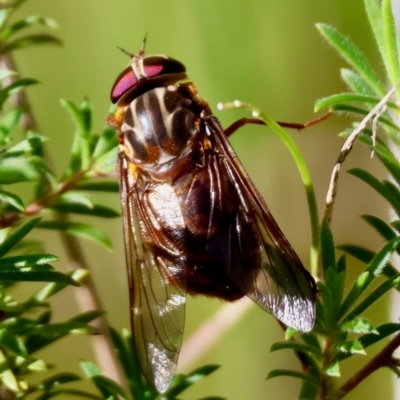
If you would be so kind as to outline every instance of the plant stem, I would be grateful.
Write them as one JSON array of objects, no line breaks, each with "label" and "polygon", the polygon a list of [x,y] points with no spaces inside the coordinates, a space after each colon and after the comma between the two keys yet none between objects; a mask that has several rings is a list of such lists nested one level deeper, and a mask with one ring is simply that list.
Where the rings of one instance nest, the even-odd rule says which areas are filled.
[{"label": "plant stem", "polygon": [[[125,386],[125,382],[119,361],[118,361],[111,338],[106,318],[102,316],[91,323],[100,331],[101,335],[92,335],[91,337],[93,348],[95,352],[97,360],[101,368],[103,374],[120,384]],[[97,292],[92,280],[88,276],[80,287],[75,289],[75,293],[77,301],[82,312],[94,310],[102,309],[101,302],[97,294]],[[72,236],[65,233],[60,235],[61,237],[72,269],[83,269],[90,270],[89,266],[84,255],[82,248],[78,240]],[[56,220],[63,222],[69,222],[69,217],[63,214],[57,213]]]},{"label": "plant stem", "polygon": [[[103,374],[118,383],[124,385],[125,379],[110,336],[106,318],[103,316],[93,322],[102,335],[92,335],[91,339],[94,352]],[[97,294],[95,286],[90,278],[86,278],[84,284],[79,288],[74,291],[78,303],[82,312],[101,309],[101,303]],[[64,232],[60,232],[61,237],[70,263],[74,269],[83,269],[90,270],[89,266],[86,261],[82,248],[78,240]],[[15,104],[25,112],[22,121],[22,125],[25,130],[37,130],[38,126],[28,100],[24,91],[19,91],[14,98]],[[16,66],[10,54],[8,53],[0,56],[0,67],[17,72]],[[56,219],[65,222],[70,221],[67,215],[56,214]],[[8,84],[10,84],[18,78],[11,76]],[[48,163],[51,164],[50,157],[45,154]],[[65,192],[68,188],[62,187],[60,192]]]},{"label": "plant stem", "polygon": [[396,361],[393,357],[393,353],[400,345],[400,334],[397,334],[381,352],[379,353],[358,372],[354,375],[339,389],[340,393],[338,397],[334,400],[340,400],[348,393],[361,383],[365,379],[370,375],[377,370],[382,367],[388,367],[397,365]]}]

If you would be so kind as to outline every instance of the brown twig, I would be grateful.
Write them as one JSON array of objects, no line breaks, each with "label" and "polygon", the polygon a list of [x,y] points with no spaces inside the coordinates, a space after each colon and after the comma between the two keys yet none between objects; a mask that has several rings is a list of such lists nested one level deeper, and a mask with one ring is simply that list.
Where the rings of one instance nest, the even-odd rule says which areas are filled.
[{"label": "brown twig", "polygon": [[374,119],[376,115],[379,115],[381,110],[385,107],[390,98],[397,89],[400,83],[394,86],[371,111],[367,114],[356,128],[347,139],[342,147],[332,172],[329,186],[326,198],[326,202],[324,215],[324,219],[329,222],[332,214],[334,201],[337,193],[337,185],[341,166],[351,151],[354,143],[359,134],[366,128],[368,122]]},{"label": "brown twig", "polygon": [[339,389],[340,393],[336,400],[342,399],[343,397],[357,386],[370,375],[377,370],[382,367],[387,367],[396,366],[397,362],[393,356],[394,351],[400,346],[400,334],[397,334],[388,344],[388,345],[371,360],[358,372],[354,375]]}]

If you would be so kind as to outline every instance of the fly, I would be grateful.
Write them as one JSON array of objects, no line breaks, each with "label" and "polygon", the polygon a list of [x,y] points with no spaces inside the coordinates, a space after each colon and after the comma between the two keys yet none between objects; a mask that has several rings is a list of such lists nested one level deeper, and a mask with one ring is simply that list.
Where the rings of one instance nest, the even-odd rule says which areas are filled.
[{"label": "fly", "polygon": [[207,103],[198,97],[194,84],[188,80],[185,67],[182,63],[164,55],[145,55],[144,42],[138,55],[129,54],[132,62],[118,77],[111,91],[111,100],[118,107],[112,122],[119,130],[119,150],[118,163],[132,323],[134,343],[143,375],[161,392],[166,392],[175,373],[184,329],[186,294],[200,294],[234,302],[246,295],[286,325],[307,333],[313,328],[315,317],[315,283],[275,221],[269,209],[248,176],[227,139],[227,134],[213,115]]}]

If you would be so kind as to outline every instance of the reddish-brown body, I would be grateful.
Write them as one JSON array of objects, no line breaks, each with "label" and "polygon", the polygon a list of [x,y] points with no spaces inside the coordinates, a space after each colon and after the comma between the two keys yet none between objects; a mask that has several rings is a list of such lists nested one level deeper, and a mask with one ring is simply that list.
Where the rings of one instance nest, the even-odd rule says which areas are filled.
[{"label": "reddish-brown body", "polygon": [[180,82],[186,78],[184,65],[164,56],[146,56],[142,53],[132,57],[131,65],[118,77],[112,91],[112,99],[119,107],[115,119],[119,128],[120,144],[119,164],[126,253],[127,257],[135,345],[144,375],[162,392],[167,389],[175,370],[183,333],[186,293],[213,296],[229,301],[236,300],[246,295],[285,324],[307,332],[313,327],[315,315],[315,283],[280,230],[266,205],[251,182],[226,138],[223,130],[205,102],[199,99],[192,83]]}]

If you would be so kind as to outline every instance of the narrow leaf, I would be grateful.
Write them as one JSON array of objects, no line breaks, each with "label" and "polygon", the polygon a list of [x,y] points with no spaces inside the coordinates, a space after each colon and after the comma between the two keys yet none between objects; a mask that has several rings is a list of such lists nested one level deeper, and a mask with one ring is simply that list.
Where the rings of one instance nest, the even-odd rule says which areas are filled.
[{"label": "narrow leaf", "polygon": [[12,24],[5,29],[4,30],[1,35],[1,40],[4,41],[14,34],[26,28],[34,26],[44,26],[52,28],[56,28],[59,26],[55,20],[48,18],[37,16],[29,16]]},{"label": "narrow leaf", "polygon": [[16,195],[10,192],[6,191],[0,189],[0,205],[2,201],[3,202],[8,204],[15,208],[16,210],[20,211],[24,211],[24,205],[21,199]]},{"label": "narrow leaf", "polygon": [[338,52],[366,81],[374,90],[379,97],[385,95],[386,91],[385,87],[360,50],[346,37],[331,26],[324,24],[317,24],[318,29],[322,35]]},{"label": "narrow leaf", "polygon": [[103,232],[99,229],[93,226],[87,224],[81,223],[70,222],[48,221],[44,221],[38,224],[38,228],[54,230],[63,231],[76,236],[81,237],[92,240],[104,246],[106,249],[111,250],[112,248],[112,244],[108,236]]},{"label": "narrow leaf", "polygon": [[356,316],[353,320],[349,320],[341,325],[341,330],[345,332],[349,332],[359,334],[371,333],[372,334],[378,334],[378,332],[367,319],[360,317]]},{"label": "narrow leaf", "polygon": [[90,181],[82,182],[77,185],[76,189],[86,191],[97,191],[115,193],[119,193],[119,184],[117,180],[109,181],[111,180],[97,180],[95,181]]},{"label": "narrow leaf", "polygon": [[321,245],[322,267],[325,274],[327,270],[330,267],[334,269],[336,268],[335,250],[332,233],[329,225],[328,221],[324,220],[321,227]]},{"label": "narrow leaf", "polygon": [[24,267],[36,265],[47,264],[52,262],[59,261],[59,259],[57,256],[49,254],[32,254],[30,255],[21,255],[10,257],[2,258],[0,268],[11,266],[20,267]]},{"label": "narrow leaf", "polygon": [[220,367],[217,365],[207,365],[196,369],[183,377],[178,382],[174,384],[174,380],[165,395],[171,398],[173,398],[195,383],[209,375]]},{"label": "narrow leaf", "polygon": [[31,34],[31,35],[20,37],[9,42],[1,49],[0,54],[6,54],[15,50],[41,44],[47,44],[60,45],[63,43],[59,39],[52,35],[46,34]]},{"label": "narrow leaf", "polygon": [[2,328],[4,329],[0,329],[0,345],[2,348],[6,348],[11,351],[17,355],[21,357],[26,358],[28,357],[28,353],[26,349],[22,340],[16,335],[6,328]]},{"label": "narrow leaf", "polygon": [[41,218],[35,218],[28,221],[22,225],[17,228],[13,233],[0,244],[0,257],[4,256],[8,252],[26,236],[39,222]]},{"label": "narrow leaf", "polygon": [[389,202],[396,212],[396,214],[400,216],[400,199],[396,198],[396,196],[382,183],[374,176],[370,173],[362,169],[358,168],[355,168],[348,171],[351,174],[358,177],[374,189]]},{"label": "narrow leaf", "polygon": [[32,181],[37,179],[38,175],[37,171],[34,167],[29,161],[24,158],[8,158],[0,161],[0,185],[4,185],[27,181]]},{"label": "narrow leaf", "polygon": [[368,84],[360,75],[353,71],[348,69],[344,68],[340,70],[342,79],[346,83],[348,87],[356,93],[369,96],[374,96],[374,91]]},{"label": "narrow leaf", "polygon": [[[399,56],[397,44],[397,31],[395,22],[392,10],[391,0],[382,0],[382,18],[384,38],[385,47],[386,51],[385,52],[386,56],[384,60],[386,63],[386,69],[390,78],[392,86],[395,86],[398,82],[400,78],[400,73]],[[400,94],[399,90],[397,90],[397,94]]]},{"label": "narrow leaf", "polygon": [[[364,104],[370,104],[373,106],[377,104],[381,99],[377,97],[358,94],[348,93],[337,94],[333,95],[317,100],[314,106],[314,111],[317,112],[323,110],[321,109],[329,108],[334,105],[339,104],[350,102],[360,102]],[[387,102],[387,107],[397,110],[398,106],[393,102]]]},{"label": "narrow leaf", "polygon": [[283,342],[278,342],[273,344],[270,348],[270,352],[271,352],[284,349],[289,349],[297,351],[300,351],[304,353],[310,353],[318,355],[321,355],[321,350],[319,347],[315,347],[296,342],[289,341],[285,341]]},{"label": "narrow leaf", "polygon": [[394,230],[385,222],[381,219],[377,217],[370,215],[363,215],[362,218],[374,228],[382,237],[388,241],[391,240],[397,236]]},{"label": "narrow leaf", "polygon": [[343,353],[356,354],[365,355],[366,353],[364,348],[361,343],[357,340],[351,340],[353,341],[348,341],[338,345],[337,347],[338,351],[342,352]]},{"label": "narrow leaf", "polygon": [[318,381],[313,377],[307,374],[302,373],[297,371],[282,369],[276,369],[271,371],[270,371],[266,379],[270,379],[272,378],[285,376],[286,377],[292,377],[300,379],[308,382],[315,385],[319,385],[319,381]]},{"label": "narrow leaf", "polygon": [[89,207],[85,205],[77,203],[58,202],[53,204],[50,208],[56,211],[63,213],[73,213],[77,214],[93,216],[97,216],[105,218],[115,218],[120,216],[120,213],[111,208],[101,205],[96,204]]}]

